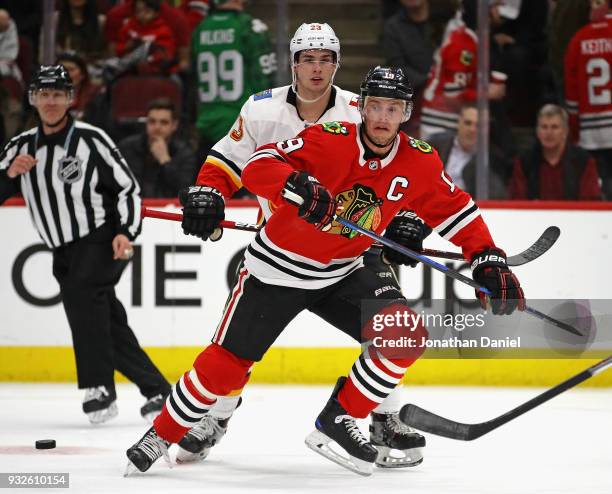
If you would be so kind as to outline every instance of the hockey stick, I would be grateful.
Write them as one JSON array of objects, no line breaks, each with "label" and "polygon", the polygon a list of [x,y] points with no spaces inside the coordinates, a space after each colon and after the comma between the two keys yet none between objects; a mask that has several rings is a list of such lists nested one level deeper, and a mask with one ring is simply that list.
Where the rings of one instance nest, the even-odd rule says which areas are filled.
[{"label": "hockey stick", "polygon": [[554,244],[560,236],[560,229],[555,226],[548,226],[535,243],[521,253],[507,257],[507,264],[510,266],[519,266],[535,260],[549,250]]},{"label": "hockey stick", "polygon": [[[180,222],[182,221],[183,215],[179,213],[174,213],[156,210],[143,207],[141,211],[141,216],[168,220]],[[259,225],[247,223],[228,221],[230,220],[225,220],[220,222],[220,226],[224,228],[240,230],[242,231],[257,232],[260,230]]]},{"label": "hockey stick", "polygon": [[473,424],[467,424],[453,421],[430,412],[412,404],[404,405],[400,411],[400,419],[406,424],[419,430],[456,440],[471,441],[484,435],[542,404],[612,366],[612,355],[576,375],[502,415],[485,422]]},{"label": "hockey stick", "polygon": [[[448,267],[401,245],[389,239],[379,235],[335,214],[334,220],[342,225],[352,229],[415,260],[417,260],[427,265],[451,278],[464,283],[489,296],[492,294],[490,290],[480,285],[472,279],[465,276],[455,270]],[[549,316],[533,308],[526,305],[524,311],[540,319],[545,320],[559,328],[578,336],[584,336],[582,333],[572,326]],[[302,197],[284,188],[280,194],[289,202],[297,206],[301,205],[304,202]]]},{"label": "hockey stick", "polygon": [[[449,276],[463,282],[484,293],[490,295],[489,290],[480,286],[474,281],[447,267],[402,246],[388,239],[384,238],[364,229],[353,223],[336,215],[335,220],[341,224],[365,235],[377,241],[424,263],[429,265],[435,269],[443,272]],[[152,217],[177,221],[182,221],[182,215],[177,213],[172,213],[142,208],[142,217]],[[222,221],[220,226],[228,228],[244,229],[248,231],[257,231],[258,227],[252,225],[240,224],[243,226],[248,226],[248,228],[238,228],[236,223],[229,221]],[[304,201],[300,196],[289,191],[283,189],[283,196],[289,201],[299,206],[298,201]],[[251,230],[254,226],[257,230]]]},{"label": "hockey stick", "polygon": [[[554,244],[560,236],[560,229],[555,226],[548,226],[545,230],[536,241],[536,242],[529,247],[524,251],[514,255],[507,257],[507,266],[519,266],[535,260],[548,251]],[[463,257],[462,253],[457,253],[423,248],[419,253],[432,257],[438,257],[468,262]]]},{"label": "hockey stick", "polygon": [[[558,238],[560,234],[559,228],[555,226],[549,226],[531,246],[524,251],[507,258],[507,264],[510,266],[519,266],[535,260],[551,248]],[[164,219],[178,222],[182,221],[182,214],[156,210],[142,207],[142,217],[148,217],[160,219]],[[465,261],[461,252],[459,253],[423,248],[419,254],[436,257],[454,260]],[[226,220],[220,223],[223,228],[234,229],[245,231],[256,232],[260,230],[259,226],[255,224],[235,222]]]}]

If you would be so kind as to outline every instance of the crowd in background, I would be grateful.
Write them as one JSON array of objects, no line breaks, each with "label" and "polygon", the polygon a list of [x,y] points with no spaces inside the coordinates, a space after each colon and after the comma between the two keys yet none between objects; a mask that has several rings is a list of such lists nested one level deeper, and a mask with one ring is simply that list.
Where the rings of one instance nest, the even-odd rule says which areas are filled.
[{"label": "crowd in background", "polygon": [[[229,130],[247,96],[274,86],[276,63],[267,26],[245,13],[235,19],[236,29],[246,32],[241,53],[220,54],[213,47],[224,40],[207,39],[204,31],[212,32],[210,13],[213,8],[243,11],[244,0],[57,0],[53,21],[56,33],[56,61],[66,67],[76,88],[72,109],[74,116],[104,129],[117,143],[141,183],[144,197],[176,197],[179,189],[193,182],[209,148]],[[490,153],[489,194],[492,199],[612,200],[612,112],[610,68],[612,61],[612,28],[608,0],[502,0],[490,2]],[[435,145],[452,180],[470,193],[475,193],[478,113],[476,109],[477,27],[477,0],[380,0],[383,22],[379,27],[381,61],[404,69],[415,89],[415,112],[404,130]],[[2,144],[31,125],[35,118],[26,98],[29,81],[42,52],[43,3],[39,0],[0,1],[0,140]],[[237,74],[237,58],[243,63],[247,74]],[[218,85],[214,77],[234,83],[228,86]],[[206,65],[204,73],[193,67]],[[149,93],[144,80],[151,84]]]}]

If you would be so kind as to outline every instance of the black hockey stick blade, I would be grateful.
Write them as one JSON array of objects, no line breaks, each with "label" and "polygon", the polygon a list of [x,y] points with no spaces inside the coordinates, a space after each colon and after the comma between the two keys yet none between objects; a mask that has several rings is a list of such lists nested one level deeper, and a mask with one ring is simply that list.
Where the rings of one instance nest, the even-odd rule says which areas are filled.
[{"label": "black hockey stick blade", "polygon": [[553,398],[612,366],[612,355],[554,387],[500,416],[485,422],[474,424],[467,424],[454,421],[443,417],[412,404],[404,405],[400,411],[400,419],[409,426],[419,430],[455,440],[470,441],[478,438],[488,433]]},{"label": "black hockey stick blade", "polygon": [[438,415],[413,404],[407,404],[402,407],[400,411],[400,419],[407,425],[416,429],[436,435],[456,440],[469,441],[479,437],[483,434],[480,429],[484,424],[467,424],[453,421]]},{"label": "black hockey stick blade", "polygon": [[586,336],[580,331],[571,325],[557,319],[551,317],[532,307],[526,306],[525,308],[525,312],[529,313],[553,325],[570,333],[582,337]]},{"label": "black hockey stick blade", "polygon": [[[560,229],[554,225],[546,228],[534,244],[533,244],[524,251],[507,257],[507,265],[512,267],[523,265],[538,258],[548,251],[554,244],[560,236]],[[431,257],[438,257],[463,261],[463,253],[455,252],[451,252],[424,248],[418,253]]]},{"label": "black hockey stick blade", "polygon": [[534,244],[524,251],[515,255],[509,256],[506,263],[510,266],[519,266],[535,260],[549,250],[554,244],[560,236],[560,229],[555,226],[549,226],[542,234]]}]

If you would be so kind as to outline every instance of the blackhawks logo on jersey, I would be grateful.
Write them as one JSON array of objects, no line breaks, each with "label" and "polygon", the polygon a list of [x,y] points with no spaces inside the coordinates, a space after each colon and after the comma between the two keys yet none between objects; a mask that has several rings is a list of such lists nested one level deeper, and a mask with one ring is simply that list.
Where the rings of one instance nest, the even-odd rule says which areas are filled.
[{"label": "blackhawks logo on jersey", "polygon": [[339,122],[335,121],[333,122],[327,122],[322,124],[323,131],[336,135],[349,135],[349,132],[347,128]]},{"label": "blackhawks logo on jersey", "polygon": [[474,53],[468,50],[463,49],[460,55],[460,61],[463,65],[467,66],[471,66],[474,59]]},{"label": "blackhawks logo on jersey", "polygon": [[418,150],[423,153],[428,154],[429,154],[433,153],[433,149],[431,145],[426,142],[412,137],[408,137],[408,142],[410,146]]},{"label": "blackhawks logo on jersey", "polygon": [[[338,205],[337,212],[340,216],[353,222],[366,229],[373,231],[377,229],[381,222],[381,208],[383,200],[378,198],[373,190],[369,187],[358,184],[355,184],[352,189],[339,193],[336,198]],[[360,234],[351,229],[337,223],[333,222],[330,227],[329,232],[339,234],[351,239]]]}]

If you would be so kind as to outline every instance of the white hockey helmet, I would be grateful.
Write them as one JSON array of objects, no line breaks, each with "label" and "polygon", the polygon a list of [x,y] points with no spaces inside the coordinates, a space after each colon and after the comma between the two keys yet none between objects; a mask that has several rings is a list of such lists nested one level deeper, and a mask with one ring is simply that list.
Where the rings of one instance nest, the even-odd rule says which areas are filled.
[{"label": "white hockey helmet", "polygon": [[326,23],[303,23],[296,31],[290,43],[291,64],[295,63],[295,58],[296,54],[303,50],[312,49],[322,49],[329,50],[335,53],[337,63],[340,59],[340,43],[333,29]]},{"label": "white hockey helmet", "polygon": [[[303,23],[296,31],[290,42],[290,60],[292,76],[292,88],[297,94],[297,80],[295,72],[295,65],[298,53],[304,50],[316,49],[329,50],[333,52],[335,56],[336,67],[330,83],[329,89],[333,83],[334,77],[340,62],[340,42],[331,26],[326,23]],[[306,102],[313,102],[324,96],[325,93],[314,100],[305,100],[298,95],[299,98]]]}]

